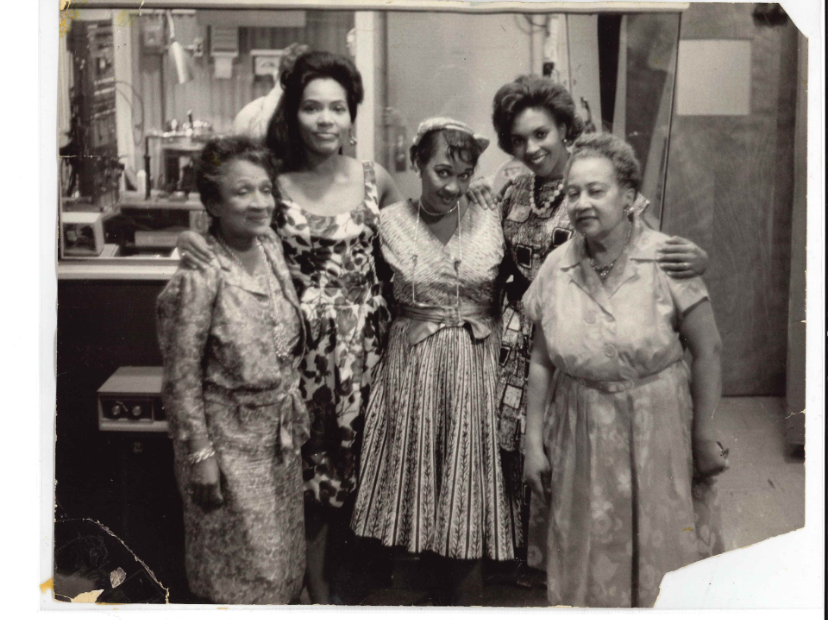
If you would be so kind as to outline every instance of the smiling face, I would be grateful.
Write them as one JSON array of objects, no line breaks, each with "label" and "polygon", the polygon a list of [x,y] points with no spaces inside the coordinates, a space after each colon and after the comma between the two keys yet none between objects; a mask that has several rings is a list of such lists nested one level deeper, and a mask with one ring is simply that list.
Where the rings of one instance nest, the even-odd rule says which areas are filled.
[{"label": "smiling face", "polygon": [[566,128],[564,124],[558,125],[552,115],[544,108],[527,108],[516,116],[511,129],[511,147],[512,155],[521,161],[538,177],[545,178],[562,175],[565,167],[568,156],[563,140],[566,134]]},{"label": "smiling face", "polygon": [[300,137],[306,149],[311,153],[322,155],[330,155],[338,152],[351,127],[352,123],[348,106],[346,90],[336,80],[329,78],[317,78],[308,83],[304,90],[297,114]]},{"label": "smiling face", "polygon": [[246,160],[236,159],[225,164],[219,182],[221,201],[209,207],[210,213],[218,219],[219,230],[226,240],[248,240],[266,233],[269,228],[275,206],[275,199],[273,193],[273,184],[266,170],[260,166]]},{"label": "smiling face", "polygon": [[604,157],[597,156],[574,160],[571,164],[566,185],[566,207],[571,221],[576,230],[588,239],[603,240],[619,227],[625,219],[624,207],[632,202],[635,194],[633,189],[619,186],[615,169],[611,161]]},{"label": "smiling face", "polygon": [[421,168],[422,176],[422,191],[421,200],[426,209],[433,212],[448,212],[467,191],[474,171],[474,165],[464,161],[458,156],[450,157],[448,153],[448,146],[442,135],[437,138],[438,142],[435,146],[434,153],[427,163]]}]

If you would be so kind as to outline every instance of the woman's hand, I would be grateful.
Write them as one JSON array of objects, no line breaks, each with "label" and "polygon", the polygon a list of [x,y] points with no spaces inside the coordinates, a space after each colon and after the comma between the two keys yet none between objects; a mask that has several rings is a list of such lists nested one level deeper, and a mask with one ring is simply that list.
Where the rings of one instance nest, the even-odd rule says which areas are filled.
[{"label": "woman's hand", "polygon": [[496,209],[498,206],[498,201],[488,180],[482,177],[479,177],[471,182],[468,191],[466,195],[470,202],[487,209]]},{"label": "woman's hand", "polygon": [[728,457],[728,451],[722,447],[721,443],[713,439],[705,438],[694,438],[693,443],[693,455],[695,475],[699,477],[710,477],[721,473],[729,467]]},{"label": "woman's hand", "polygon": [[543,498],[544,502],[548,503],[550,496],[550,481],[551,467],[549,461],[542,446],[527,446],[524,462],[524,482],[528,484],[533,494],[539,498]]},{"label": "woman's hand", "polygon": [[192,269],[203,270],[208,267],[215,258],[215,254],[202,236],[195,232],[191,231],[185,231],[178,236],[177,245],[181,258],[181,263],[185,268]]},{"label": "woman's hand", "polygon": [[709,263],[707,253],[691,241],[677,236],[673,236],[667,240],[658,252],[657,259],[660,266],[670,277],[682,279],[703,275],[706,271]]},{"label": "woman's hand", "polygon": [[208,510],[222,505],[224,500],[220,488],[220,474],[218,465],[215,457],[212,457],[191,466],[191,483],[190,492],[192,500],[197,504],[206,510]]}]

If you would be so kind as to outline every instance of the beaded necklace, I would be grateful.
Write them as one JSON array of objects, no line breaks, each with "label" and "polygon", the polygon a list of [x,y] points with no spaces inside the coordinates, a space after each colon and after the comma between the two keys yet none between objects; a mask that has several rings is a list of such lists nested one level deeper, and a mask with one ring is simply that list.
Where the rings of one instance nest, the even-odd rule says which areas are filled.
[{"label": "beaded necklace", "polygon": [[[539,177],[534,177],[531,195],[531,206],[532,210],[538,217],[547,218],[551,216],[558,207],[564,190],[564,179],[562,178],[542,182]],[[549,194],[543,198],[541,197],[543,188],[551,190]]]},{"label": "beaded necklace", "polygon": [[[265,273],[265,279],[267,284],[269,301],[267,314],[264,319],[270,319],[272,326],[271,332],[276,356],[281,360],[289,358],[293,347],[291,341],[283,324],[275,314],[275,310],[279,301],[273,284],[274,276],[262,244],[260,240],[256,238],[256,246],[266,266]],[[233,261],[246,272],[244,264],[236,252],[222,239],[217,236],[216,239],[221,246],[230,256]]]}]

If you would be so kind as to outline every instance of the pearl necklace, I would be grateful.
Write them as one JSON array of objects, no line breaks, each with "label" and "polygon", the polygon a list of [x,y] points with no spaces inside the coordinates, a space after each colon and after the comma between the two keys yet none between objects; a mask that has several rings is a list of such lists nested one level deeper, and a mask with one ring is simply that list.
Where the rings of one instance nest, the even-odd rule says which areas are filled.
[{"label": "pearl necklace", "polygon": [[[256,239],[256,246],[264,260],[266,268],[265,278],[267,285],[269,302],[268,306],[269,312],[265,319],[270,318],[272,325],[271,331],[274,347],[274,351],[277,359],[282,360],[290,357],[293,346],[281,321],[275,315],[275,311],[278,301],[272,282],[275,276],[272,271],[263,246],[260,240]],[[233,261],[247,273],[243,262],[236,252],[222,239],[216,235],[216,239],[221,247],[227,251]]]},{"label": "pearl necklace", "polygon": [[592,257],[589,258],[590,265],[595,272],[602,281],[605,280],[617,262],[623,254],[630,241],[632,232],[632,224],[630,224],[625,242],[619,255],[610,263],[604,266],[598,266]]},{"label": "pearl necklace", "polygon": [[[532,190],[531,205],[532,211],[538,216],[542,218],[546,218],[550,217],[560,204],[559,199],[562,196],[564,188],[564,179],[562,178],[547,182],[541,182],[539,177],[534,177]],[[546,197],[541,200],[541,190],[546,187],[552,187],[551,193]]]},{"label": "pearl necklace", "polygon": [[[462,229],[459,210],[459,200],[450,210],[441,215],[447,215],[455,211],[457,212],[457,226],[458,242],[460,257],[454,259],[453,263],[455,274],[455,278],[456,284],[455,288],[456,306],[460,307],[460,282],[459,271],[463,258]],[[415,239],[415,247],[420,248],[420,230],[422,225],[426,225],[421,221],[421,210],[429,214],[431,213],[424,208],[421,198],[418,202],[417,217],[417,223]],[[412,283],[412,301],[413,305],[419,305],[416,295],[416,275],[418,260],[418,254],[413,254]]]}]

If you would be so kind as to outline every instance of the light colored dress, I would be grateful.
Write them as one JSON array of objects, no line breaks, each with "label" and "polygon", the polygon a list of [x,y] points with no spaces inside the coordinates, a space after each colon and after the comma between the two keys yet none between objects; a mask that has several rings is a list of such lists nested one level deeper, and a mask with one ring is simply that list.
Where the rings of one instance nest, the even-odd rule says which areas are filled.
[{"label": "light colored dress", "polygon": [[702,558],[707,544],[697,533],[692,492],[693,468],[691,437],[693,411],[689,388],[690,377],[677,331],[683,313],[709,296],[701,279],[672,280],[656,264],[656,250],[668,236],[645,228],[637,218],[630,244],[603,285],[589,264],[584,239],[578,235],[550,255],[523,299],[526,314],[538,325],[556,371],[553,397],[543,423],[543,441],[551,462],[551,502],[547,549],[547,585],[550,604],[599,607],[653,606],[664,574]]},{"label": "light colored dress", "polygon": [[378,250],[379,207],[375,171],[372,162],[364,162],[364,200],[352,210],[333,216],[322,216],[309,213],[287,195],[283,196],[274,217],[274,228],[282,239],[286,261],[299,297],[308,328],[308,347],[300,366],[301,390],[311,417],[311,437],[303,449],[304,474],[306,498],[313,503],[339,508],[348,500],[356,485],[359,434],[370,389],[373,369],[379,362],[390,317],[376,272],[374,252]]},{"label": "light colored dress", "polygon": [[[519,557],[524,557],[532,567],[544,569],[545,539],[548,520],[546,506],[530,501],[529,493],[523,486],[523,440],[526,418],[526,390],[534,329],[532,322],[523,311],[521,298],[537,274],[549,253],[572,237],[573,230],[564,204],[564,178],[541,180],[530,172],[518,176],[503,189],[501,205],[503,216],[503,230],[508,255],[515,270],[512,282],[506,285],[507,293],[503,300],[503,330],[500,360],[499,436],[506,488],[512,513],[514,544]],[[642,213],[650,202],[639,194],[633,206],[633,213]]]},{"label": "light colored dress", "polygon": [[[185,532],[185,557],[188,583],[193,593],[220,604],[286,604],[297,598],[302,587],[305,564],[305,551],[300,448],[309,436],[309,419],[299,392],[298,363],[303,342],[300,309],[278,240],[273,233],[261,239],[269,268],[254,276],[249,274],[211,237],[207,238],[218,259],[203,271],[179,269],[157,299],[158,332],[164,361],[163,400],[173,434],[176,476],[183,501]],[[224,504],[208,511],[193,502],[189,496],[191,467],[187,460],[187,440],[206,437],[216,452]]]},{"label": "light colored dress", "polygon": [[497,359],[500,343],[500,324],[498,316],[499,270],[504,254],[500,213],[469,205],[460,222],[459,230],[444,246],[423,222],[418,220],[416,203],[406,201],[384,208],[381,214],[382,253],[393,272],[394,296],[400,310],[392,325],[385,357],[379,369],[366,414],[360,481],[352,524],[357,535],[379,539],[386,546],[401,546],[413,553],[429,551],[451,558],[474,559],[485,556],[498,560],[513,558],[509,516],[500,463],[496,427],[497,397]]}]

